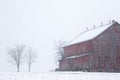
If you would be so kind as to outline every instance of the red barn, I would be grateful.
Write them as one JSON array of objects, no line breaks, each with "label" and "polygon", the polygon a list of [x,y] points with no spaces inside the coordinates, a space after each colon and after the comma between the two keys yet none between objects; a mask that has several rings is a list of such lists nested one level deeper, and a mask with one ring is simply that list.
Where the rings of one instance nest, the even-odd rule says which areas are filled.
[{"label": "red barn", "polygon": [[[59,70],[64,71],[74,71],[85,70],[92,71],[109,72],[120,72],[120,24],[117,22],[113,21],[112,23],[104,25],[102,23],[101,26],[95,28],[95,27],[84,32],[75,40],[71,43],[73,44],[68,45],[63,48],[64,50],[64,52],[63,59],[59,61]],[[75,43],[76,42],[78,43]]]}]

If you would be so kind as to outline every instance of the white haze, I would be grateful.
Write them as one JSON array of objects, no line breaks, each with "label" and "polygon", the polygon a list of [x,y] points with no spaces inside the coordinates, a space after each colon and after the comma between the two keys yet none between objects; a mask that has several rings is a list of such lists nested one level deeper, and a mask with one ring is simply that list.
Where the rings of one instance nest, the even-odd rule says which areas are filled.
[{"label": "white haze", "polygon": [[[36,61],[32,66],[32,72],[47,72],[51,70],[53,70],[57,67],[55,63],[55,59],[54,55],[55,55],[53,40],[63,40],[68,41],[72,39],[78,34],[83,31],[86,30],[86,27],[91,27],[94,25],[99,26],[101,22],[106,23],[113,19],[119,22],[120,22],[120,1],[118,0],[0,0],[0,71],[7,72],[5,71],[9,72],[16,71],[16,67],[11,64],[8,62],[8,58],[7,49],[14,46],[16,44],[24,44],[28,46],[30,46],[38,51],[39,55],[37,60]],[[27,67],[26,65],[22,65],[20,70],[23,71],[27,71]]]}]

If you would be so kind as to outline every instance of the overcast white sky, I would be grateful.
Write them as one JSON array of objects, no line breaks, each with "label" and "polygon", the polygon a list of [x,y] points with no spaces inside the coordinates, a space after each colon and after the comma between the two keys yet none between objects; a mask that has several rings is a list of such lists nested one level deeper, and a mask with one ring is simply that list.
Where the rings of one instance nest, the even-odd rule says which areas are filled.
[{"label": "overcast white sky", "polygon": [[[39,55],[38,58],[34,64],[33,63],[32,70],[34,72],[45,72],[56,68],[54,56],[55,52],[53,49],[54,49],[53,40],[63,40],[68,41],[72,39],[78,34],[86,29],[86,27],[91,27],[94,25],[100,25],[101,22],[106,23],[110,21],[108,20],[115,20],[119,22],[120,22],[120,0],[0,0],[0,71],[16,71],[15,67],[12,64],[8,63],[8,59],[7,48],[8,48],[15,45],[16,44],[24,44],[38,50]],[[25,71],[26,71],[25,65],[21,66],[21,68],[25,68],[20,70]]]}]

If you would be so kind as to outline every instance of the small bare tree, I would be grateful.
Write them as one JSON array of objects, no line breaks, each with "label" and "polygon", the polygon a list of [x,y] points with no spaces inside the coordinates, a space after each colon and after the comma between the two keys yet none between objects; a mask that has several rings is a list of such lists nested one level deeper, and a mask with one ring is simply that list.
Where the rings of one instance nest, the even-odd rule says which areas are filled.
[{"label": "small bare tree", "polygon": [[26,59],[28,67],[29,73],[31,70],[31,66],[37,58],[36,50],[31,49],[33,48],[28,48],[27,54],[26,55]]},{"label": "small bare tree", "polygon": [[65,46],[66,42],[64,41],[58,40],[60,41],[55,42],[54,40],[55,49],[57,54],[56,55],[56,56],[58,59],[59,60],[63,59],[64,52],[63,47]]},{"label": "small bare tree", "polygon": [[9,61],[17,67],[17,72],[19,72],[21,62],[22,64],[23,62],[23,56],[24,58],[23,52],[25,48],[25,46],[23,45],[16,45],[15,47],[8,49],[8,53],[10,57],[10,60]]}]

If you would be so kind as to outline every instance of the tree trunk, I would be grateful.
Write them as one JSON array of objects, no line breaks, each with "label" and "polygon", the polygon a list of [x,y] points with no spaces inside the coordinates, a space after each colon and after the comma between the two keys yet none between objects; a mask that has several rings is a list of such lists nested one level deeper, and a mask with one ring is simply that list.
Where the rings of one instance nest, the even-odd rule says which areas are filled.
[{"label": "tree trunk", "polygon": [[29,73],[31,69],[31,65],[29,63]]},{"label": "tree trunk", "polygon": [[17,72],[19,72],[19,65],[17,65]]}]

